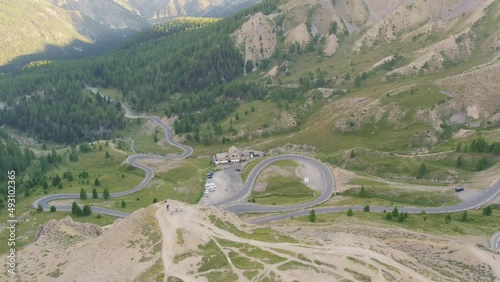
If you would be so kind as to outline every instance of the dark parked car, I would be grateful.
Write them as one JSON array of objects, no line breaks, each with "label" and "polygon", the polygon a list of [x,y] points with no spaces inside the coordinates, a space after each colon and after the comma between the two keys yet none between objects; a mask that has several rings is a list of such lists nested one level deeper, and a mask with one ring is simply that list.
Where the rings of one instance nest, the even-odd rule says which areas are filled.
[{"label": "dark parked car", "polygon": [[464,191],[464,188],[462,187],[458,187],[454,189],[456,190],[454,191],[459,192]]}]

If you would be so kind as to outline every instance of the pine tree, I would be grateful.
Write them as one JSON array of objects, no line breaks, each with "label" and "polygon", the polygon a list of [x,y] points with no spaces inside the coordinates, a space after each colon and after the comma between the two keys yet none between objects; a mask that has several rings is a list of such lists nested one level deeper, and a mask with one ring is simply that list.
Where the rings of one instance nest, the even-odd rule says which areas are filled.
[{"label": "pine tree", "polygon": [[446,214],[448,215],[445,217],[445,221],[448,225],[452,220],[451,215],[450,214]]},{"label": "pine tree", "polygon": [[491,216],[492,214],[492,207],[493,206],[489,205],[488,206],[484,208],[482,212],[483,214],[483,215],[487,216]]},{"label": "pine tree", "polygon": [[92,191],[92,195],[93,199],[98,199],[98,194],[96,189],[95,187]]},{"label": "pine tree", "polygon": [[125,208],[126,206],[126,204],[124,200],[122,200],[121,204],[121,208]]},{"label": "pine tree", "polygon": [[418,179],[419,177],[419,179],[423,177],[427,172],[427,168],[425,164],[426,163],[422,163],[420,167],[419,168],[417,176]]},{"label": "pine tree", "polygon": [[99,179],[97,177],[94,182],[94,186],[100,186],[100,184],[101,184]]},{"label": "pine tree", "polygon": [[311,209],[309,216],[309,221],[312,222],[316,222],[316,213],[314,209]]},{"label": "pine tree", "polygon": [[461,155],[459,156],[458,157],[456,163],[456,167],[462,167],[463,165],[463,160]]},{"label": "pine tree", "polygon": [[369,205],[365,205],[365,206],[363,210],[365,212],[370,212],[370,206]]},{"label": "pine tree", "polygon": [[80,193],[80,199],[83,200],[87,199],[87,195],[85,190],[83,189],[85,188],[81,188]]},{"label": "pine tree", "polygon": [[50,208],[51,213],[52,212],[56,212],[56,207],[52,205]]},{"label": "pine tree", "polygon": [[392,216],[394,217],[398,217],[399,213],[398,209],[396,208],[398,207],[395,207],[392,212]]},{"label": "pine tree", "polygon": [[38,213],[43,212],[43,208],[41,204],[38,204],[37,212],[40,212]]},{"label": "pine tree", "polygon": [[106,188],[105,187],[103,194],[103,198],[105,199],[109,199],[110,197],[110,193],[108,189]]},{"label": "pine tree", "polygon": [[398,222],[404,222],[405,221],[405,217],[404,213],[400,212],[402,213],[399,213],[398,220]]},{"label": "pine tree", "polygon": [[76,214],[76,211],[78,206],[76,202],[74,201],[72,204],[72,214]]},{"label": "pine tree", "polygon": [[79,217],[83,216],[83,212],[81,208],[79,208],[81,207],[77,205],[76,209],[75,210],[75,215]]},{"label": "pine tree", "polygon": [[154,197],[153,202],[153,203],[157,203],[158,201],[156,197]]},{"label": "pine tree", "polygon": [[89,216],[91,213],[91,209],[90,205],[84,205],[82,213],[83,213],[83,216]]},{"label": "pine tree", "polygon": [[351,158],[355,158],[355,154],[354,150],[351,150],[350,156]]},{"label": "pine tree", "polygon": [[467,211],[464,211],[464,212],[461,219],[462,222],[466,222],[468,219],[468,215]]},{"label": "pine tree", "polygon": [[363,184],[362,186],[359,193],[359,197],[363,198],[366,197],[366,192]]},{"label": "pine tree", "polygon": [[105,158],[110,158],[110,155],[108,151],[106,151],[105,154]]}]

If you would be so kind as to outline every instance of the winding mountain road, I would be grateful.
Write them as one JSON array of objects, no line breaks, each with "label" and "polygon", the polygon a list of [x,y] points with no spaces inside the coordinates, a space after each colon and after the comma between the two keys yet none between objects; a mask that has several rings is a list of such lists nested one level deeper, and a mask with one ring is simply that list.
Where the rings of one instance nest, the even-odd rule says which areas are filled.
[{"label": "winding mountain road", "polygon": [[[309,214],[309,208],[319,205],[330,199],[334,191],[335,182],[331,170],[320,161],[306,156],[289,154],[270,157],[259,163],[250,173],[242,190],[233,196],[214,204],[236,214],[251,213],[265,213],[282,212],[278,214],[253,220],[253,223],[260,224]],[[306,162],[312,165],[320,172],[323,185],[322,194],[311,202],[286,206],[267,206],[245,202],[252,189],[259,174],[264,168],[274,162],[280,160],[292,160]],[[127,106],[122,104],[127,118],[138,118],[149,119],[164,130],[166,141],[184,152],[180,155],[158,156],[159,155],[140,154],[129,156],[125,161],[133,166],[145,171],[145,178],[136,186],[129,190],[110,194],[111,199],[132,194],[144,188],[154,176],[154,170],[138,161],[145,160],[167,160],[175,158],[188,158],[193,152],[192,148],[174,141],[171,128],[161,122],[159,117],[155,116],[137,115]],[[401,212],[418,213],[424,211],[428,213],[449,213],[479,208],[495,198],[500,192],[500,180],[497,180],[493,185],[485,190],[480,196],[473,200],[464,202],[454,206],[431,208],[397,207]],[[80,199],[80,193],[66,193],[45,196],[34,201],[31,206],[36,209],[40,204],[44,210],[50,209],[49,202],[57,200],[72,199]],[[342,206],[326,207],[315,208],[316,213],[344,212],[351,208],[355,211],[363,211],[363,206],[346,207]],[[92,212],[117,217],[127,217],[129,213],[93,206]],[[496,252],[500,251],[500,231],[492,237],[490,242],[492,250]],[[393,207],[373,206],[369,208],[373,212],[391,211]],[[56,204],[57,211],[71,211],[71,204]],[[91,198],[92,194],[87,194],[87,198]],[[98,198],[103,198],[101,193]]]},{"label": "winding mountain road", "polygon": [[[161,122],[159,117],[153,116],[137,115],[127,106],[122,104],[122,106],[126,112],[125,116],[129,118],[141,118],[148,119],[152,121],[163,129],[165,134],[165,140],[174,146],[180,148],[184,152],[179,156],[162,156],[141,154],[130,156],[125,161],[135,167],[136,167],[145,171],[145,177],[140,184],[129,190],[110,194],[110,198],[120,197],[132,194],[144,188],[151,180],[154,176],[154,172],[153,169],[138,162],[142,160],[166,160],[176,158],[187,158],[192,154],[193,150],[191,147],[175,142],[172,135],[172,130],[169,126],[165,125]],[[65,193],[63,194],[56,194],[43,197],[36,200],[32,203],[32,207],[36,209],[40,204],[44,210],[50,209],[49,202],[56,200],[75,199],[80,199],[80,193]],[[92,211],[96,213],[118,217],[125,217],[130,214],[109,209],[92,206]],[[67,205],[57,204],[56,207],[58,211],[71,211],[72,205]],[[93,195],[88,193],[86,197],[91,198]],[[99,193],[99,198],[103,198],[103,195]]]},{"label": "winding mountain road", "polygon": [[499,232],[495,233],[490,240],[490,244],[491,250],[495,253],[496,253],[500,254],[500,230]]}]

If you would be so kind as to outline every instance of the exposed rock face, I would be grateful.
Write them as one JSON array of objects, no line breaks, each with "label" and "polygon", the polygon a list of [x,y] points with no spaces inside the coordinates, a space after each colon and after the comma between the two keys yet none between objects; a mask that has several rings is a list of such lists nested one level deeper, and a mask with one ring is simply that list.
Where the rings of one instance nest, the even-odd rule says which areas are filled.
[{"label": "exposed rock face", "polygon": [[263,13],[257,13],[249,18],[234,34],[236,46],[241,49],[245,57],[245,63],[249,60],[254,63],[270,57],[273,53],[276,43],[276,39],[275,26],[272,20],[268,19]]},{"label": "exposed rock face", "polygon": [[44,224],[39,226],[34,239],[36,241],[40,239],[40,237],[53,232],[56,232],[71,236],[76,235],[87,237],[97,237],[101,235],[102,231],[101,227],[91,223],[86,223],[74,222],[70,216],[68,216],[63,219],[59,221],[52,219],[48,221]]}]

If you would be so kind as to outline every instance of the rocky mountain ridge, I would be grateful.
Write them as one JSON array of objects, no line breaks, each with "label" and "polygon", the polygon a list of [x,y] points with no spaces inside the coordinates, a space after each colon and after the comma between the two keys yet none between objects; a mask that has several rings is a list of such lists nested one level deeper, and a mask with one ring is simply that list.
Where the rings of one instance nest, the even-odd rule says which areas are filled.
[{"label": "rocky mountain ridge", "polygon": [[[473,238],[459,239],[440,236],[431,236],[395,227],[387,229],[375,224],[361,223],[354,219],[349,221],[339,220],[334,226],[327,224],[309,225],[295,221],[273,224],[272,228],[268,226],[257,226],[244,222],[234,215],[217,208],[186,204],[181,202],[169,200],[170,207],[178,207],[177,211],[167,211],[161,202],[135,212],[125,219],[118,220],[100,235],[89,224],[75,223],[66,218],[43,225],[46,232],[35,241],[19,252],[19,268],[18,281],[52,281],[56,279],[67,281],[107,280],[112,281],[239,281],[286,281],[312,279],[316,281],[327,281],[347,279],[355,281],[380,280],[408,280],[423,281],[444,277],[431,266],[452,260],[458,263],[446,265],[454,279],[494,278],[500,276],[495,266],[495,260],[488,252],[477,247]],[[466,266],[469,272],[458,271]]]}]

